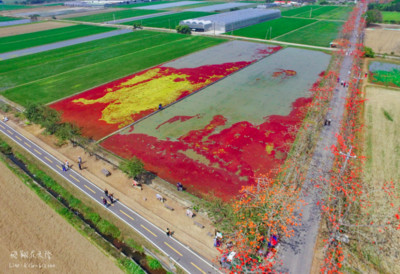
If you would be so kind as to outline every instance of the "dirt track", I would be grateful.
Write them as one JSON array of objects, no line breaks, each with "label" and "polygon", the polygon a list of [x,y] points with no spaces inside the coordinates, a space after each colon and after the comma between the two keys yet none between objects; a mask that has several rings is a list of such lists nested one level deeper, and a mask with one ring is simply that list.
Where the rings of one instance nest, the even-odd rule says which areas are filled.
[{"label": "dirt track", "polygon": [[[119,273],[123,273],[112,260],[105,255],[80,234],[59,215],[50,208],[31,190],[20,181],[4,164],[0,161],[0,191],[8,194],[0,199],[1,210],[0,215],[0,273]],[[37,258],[22,258],[19,251],[32,252]],[[47,269],[39,269],[39,264],[44,265]],[[12,257],[13,251],[17,251],[16,258]],[[39,250],[43,258],[39,258]],[[24,268],[24,264],[31,267]]]},{"label": "dirt track", "polygon": [[42,22],[40,23],[31,24],[25,25],[20,25],[9,27],[4,28],[0,28],[0,37],[2,37],[21,34],[34,32],[52,29],[65,27],[70,26],[75,24],[56,22]]}]

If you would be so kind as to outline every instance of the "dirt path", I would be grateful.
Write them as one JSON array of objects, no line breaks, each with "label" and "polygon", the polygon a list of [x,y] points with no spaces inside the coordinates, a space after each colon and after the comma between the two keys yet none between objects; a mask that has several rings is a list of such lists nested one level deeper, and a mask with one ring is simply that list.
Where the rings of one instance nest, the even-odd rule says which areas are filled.
[{"label": "dirt path", "polygon": [[[8,194],[0,200],[0,232],[0,273],[82,273],[83,269],[86,273],[124,273],[116,265],[113,260],[105,255],[78,232],[61,217],[50,208],[31,190],[20,181],[4,164],[0,161],[0,191]],[[32,253],[38,258],[27,258],[21,257],[21,251]],[[40,264],[48,269],[38,269]],[[15,251],[17,251],[16,258],[13,257]],[[40,258],[39,251],[44,258]]]}]

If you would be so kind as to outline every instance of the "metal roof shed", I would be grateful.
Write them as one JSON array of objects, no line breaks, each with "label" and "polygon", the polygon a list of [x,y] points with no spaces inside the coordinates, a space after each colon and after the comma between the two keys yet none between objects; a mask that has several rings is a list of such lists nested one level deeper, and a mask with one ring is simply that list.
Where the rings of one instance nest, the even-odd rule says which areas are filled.
[{"label": "metal roof shed", "polygon": [[220,32],[227,32],[245,27],[266,21],[274,19],[281,17],[281,13],[279,10],[269,9],[244,9],[235,11],[217,14],[191,19],[184,20],[180,22],[180,25],[187,25],[191,28],[201,31],[207,31],[214,30]]}]

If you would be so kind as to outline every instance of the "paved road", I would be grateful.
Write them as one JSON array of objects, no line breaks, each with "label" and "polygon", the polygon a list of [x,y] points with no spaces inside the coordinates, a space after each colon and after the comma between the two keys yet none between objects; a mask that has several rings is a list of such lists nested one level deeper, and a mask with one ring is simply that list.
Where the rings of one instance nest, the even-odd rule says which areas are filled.
[{"label": "paved road", "polygon": [[[320,183],[322,178],[328,178],[329,173],[332,168],[334,158],[329,148],[337,143],[336,133],[339,133],[341,121],[344,113],[345,99],[347,95],[347,89],[338,85],[336,90],[330,103],[330,110],[326,116],[332,120],[331,126],[324,127],[322,131],[310,164],[310,168],[303,186],[303,195],[302,199],[308,204],[303,207],[302,226],[294,227],[295,232],[295,236],[281,243],[277,261],[282,260],[283,265],[278,267],[278,272],[289,273],[310,273],[314,254],[314,249],[318,232],[321,216],[320,206],[316,203],[321,200],[322,193],[314,185],[315,182]],[[348,72],[352,69],[353,57],[349,55],[344,57],[340,71],[340,79],[348,82],[349,78]],[[353,51],[357,42],[357,27],[360,22],[361,13],[360,11],[356,24],[355,30],[350,40],[351,46],[349,51]]]},{"label": "paved road", "polygon": [[23,24],[31,23],[31,20],[29,19],[22,19],[20,20],[16,20],[0,22],[0,27],[16,25]]},{"label": "paved road", "polygon": [[38,53],[51,50],[69,46],[87,42],[96,40],[106,38],[131,32],[133,30],[127,29],[119,29],[103,33],[87,36],[79,38],[72,39],[49,44],[20,50],[0,54],[0,60],[4,60],[32,54]]},{"label": "paved road", "polygon": [[103,23],[110,24],[116,24],[123,23],[131,21],[143,20],[144,19],[156,17],[173,14],[178,13],[179,12],[173,11],[167,11],[169,12],[164,12],[152,14],[140,16],[133,17],[116,20],[114,21],[115,20],[105,22]]},{"label": "paved road", "polygon": [[[172,237],[168,237],[165,232],[148,221],[143,217],[131,209],[124,205],[120,200],[107,207],[111,212],[135,230],[156,247],[164,253],[178,265],[188,273],[221,273],[203,258],[176,240]],[[105,197],[104,191],[86,179],[73,169],[66,171],[62,171],[62,162],[50,154],[39,146],[16,131],[5,122],[0,121],[0,131],[9,137],[39,160],[68,181],[102,206],[102,198]]]}]

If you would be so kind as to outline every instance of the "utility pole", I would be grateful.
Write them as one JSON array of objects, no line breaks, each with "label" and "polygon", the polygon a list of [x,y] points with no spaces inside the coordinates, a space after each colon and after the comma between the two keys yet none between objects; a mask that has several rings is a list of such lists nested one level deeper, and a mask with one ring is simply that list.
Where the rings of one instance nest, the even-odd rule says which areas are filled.
[{"label": "utility pole", "polygon": [[310,18],[312,18],[312,8],[311,6],[310,13]]},{"label": "utility pole", "polygon": [[270,28],[270,40],[272,40],[272,25]]},{"label": "utility pole", "polygon": [[340,172],[340,176],[342,175],[347,165],[348,160],[351,158],[357,158],[357,156],[355,155],[351,155],[352,147],[350,144],[350,148],[348,152],[346,153],[340,152],[338,152],[342,155],[346,156],[345,159],[344,165],[342,167]]}]

